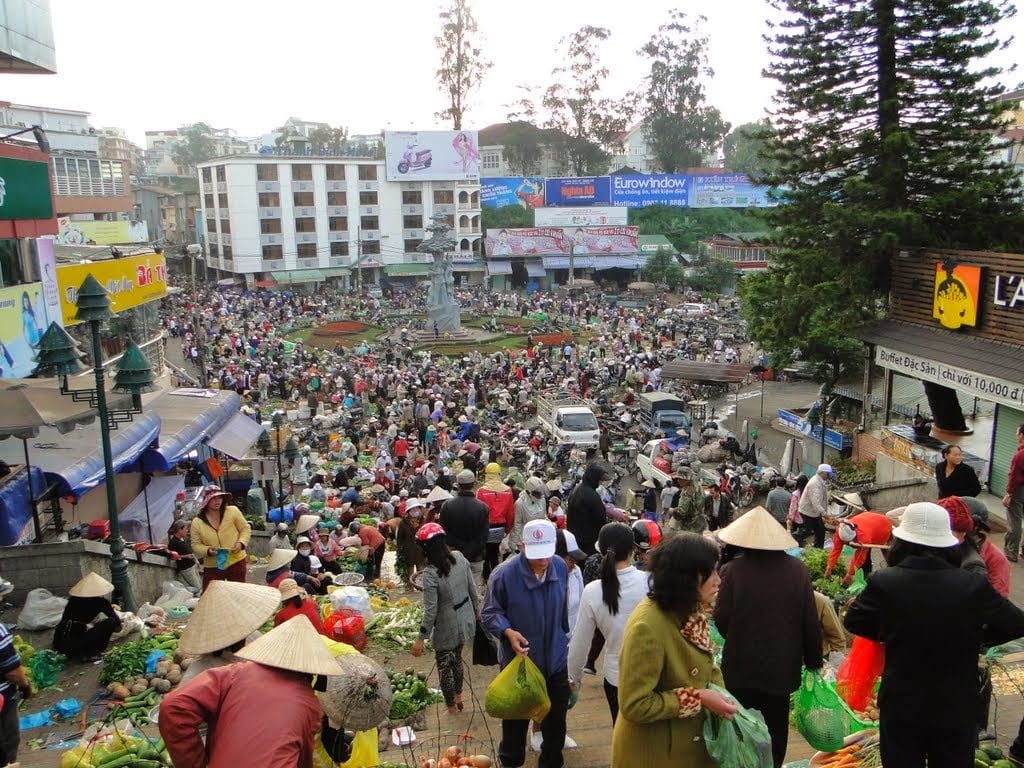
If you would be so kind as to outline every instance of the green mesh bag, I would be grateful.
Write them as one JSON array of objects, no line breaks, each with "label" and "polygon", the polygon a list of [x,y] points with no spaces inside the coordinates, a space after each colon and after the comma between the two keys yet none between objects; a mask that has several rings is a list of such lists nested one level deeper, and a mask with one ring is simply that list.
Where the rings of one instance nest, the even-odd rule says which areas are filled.
[{"label": "green mesh bag", "polygon": [[833,688],[829,686],[818,672],[805,669],[803,675],[800,687],[793,697],[795,723],[798,731],[813,748],[826,752],[832,752],[843,748],[845,737],[857,731],[859,727]]}]

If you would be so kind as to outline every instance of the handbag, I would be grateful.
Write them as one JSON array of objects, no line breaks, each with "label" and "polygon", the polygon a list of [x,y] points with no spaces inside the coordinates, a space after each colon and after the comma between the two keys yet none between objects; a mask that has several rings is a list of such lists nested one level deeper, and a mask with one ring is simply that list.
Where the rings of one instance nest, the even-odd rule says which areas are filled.
[{"label": "handbag", "polygon": [[487,633],[479,622],[477,622],[473,643],[472,654],[472,664],[480,666],[494,666],[498,665],[498,655],[496,643],[491,636]]}]

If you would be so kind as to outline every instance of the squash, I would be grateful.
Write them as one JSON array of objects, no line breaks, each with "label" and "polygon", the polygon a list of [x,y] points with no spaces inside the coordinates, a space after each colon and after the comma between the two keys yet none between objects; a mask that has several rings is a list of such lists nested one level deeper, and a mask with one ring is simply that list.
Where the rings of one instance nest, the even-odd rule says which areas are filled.
[{"label": "squash", "polygon": [[127,687],[119,683],[114,683],[111,690],[112,695],[119,699],[124,699],[132,695],[132,691]]}]

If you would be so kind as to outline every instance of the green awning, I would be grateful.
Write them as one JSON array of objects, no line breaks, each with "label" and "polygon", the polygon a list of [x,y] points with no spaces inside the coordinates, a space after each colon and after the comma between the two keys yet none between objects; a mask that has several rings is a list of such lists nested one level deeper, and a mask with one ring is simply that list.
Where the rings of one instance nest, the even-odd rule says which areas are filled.
[{"label": "green awning", "polygon": [[669,251],[673,255],[677,255],[678,251],[665,235],[659,234],[655,235],[638,235],[638,249],[640,253],[651,255],[662,249]]},{"label": "green awning", "polygon": [[325,278],[351,276],[351,270],[346,268],[328,268],[321,271]]},{"label": "green awning", "polygon": [[411,277],[428,276],[432,265],[429,263],[402,263],[400,264],[390,264],[384,265],[385,274],[390,277]]},{"label": "green awning", "polygon": [[298,270],[271,272],[273,279],[280,285],[294,284],[314,282],[322,282],[326,277],[325,272],[328,270],[312,269]]}]

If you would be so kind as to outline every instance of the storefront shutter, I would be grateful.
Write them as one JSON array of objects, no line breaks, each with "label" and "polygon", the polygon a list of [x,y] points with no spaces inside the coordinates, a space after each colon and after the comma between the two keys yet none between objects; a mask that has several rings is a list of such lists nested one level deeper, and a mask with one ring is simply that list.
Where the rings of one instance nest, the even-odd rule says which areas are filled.
[{"label": "storefront shutter", "polygon": [[1000,404],[996,411],[996,417],[994,429],[994,436],[989,485],[991,492],[1001,497],[1005,491],[1010,463],[1012,458],[1018,447],[1016,437],[1017,428],[1024,423],[1024,411],[1017,410]]}]

